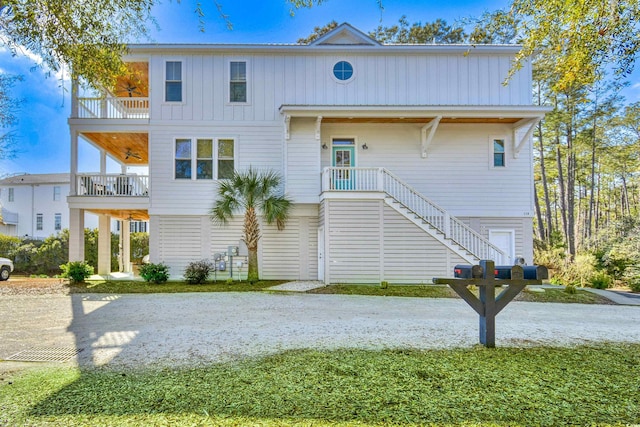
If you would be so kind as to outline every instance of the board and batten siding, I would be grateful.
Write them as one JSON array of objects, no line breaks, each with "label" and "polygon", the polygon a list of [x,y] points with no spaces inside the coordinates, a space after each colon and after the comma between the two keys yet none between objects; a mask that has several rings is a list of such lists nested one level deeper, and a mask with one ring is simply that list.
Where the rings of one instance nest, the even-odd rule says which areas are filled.
[{"label": "board and batten siding", "polygon": [[[530,141],[526,141],[517,159],[513,157],[511,125],[498,124],[440,124],[428,151],[427,159],[421,157],[420,125],[410,124],[324,124],[321,129],[321,141],[329,146],[334,137],[352,137],[356,139],[355,163],[357,167],[383,167],[455,216],[520,217],[533,217],[533,171]],[[492,137],[504,138],[506,142],[506,167],[493,168]],[[321,167],[331,166],[331,150],[321,150]],[[367,151],[362,149],[364,142],[368,147]]]},{"label": "board and batten siding", "polygon": [[207,215],[213,206],[217,189],[217,180],[187,180],[174,178],[175,138],[234,138],[236,142],[235,147],[235,170],[246,170],[249,166],[261,170],[271,170],[284,175],[283,158],[283,131],[281,125],[276,126],[254,125],[247,123],[241,127],[219,125],[214,127],[205,125],[193,126],[175,124],[170,126],[152,126],[149,136],[150,168],[150,202],[149,213],[153,215]]},{"label": "board and batten siding", "polygon": [[[347,52],[341,54],[324,52],[320,46],[316,52],[240,52],[234,55],[228,52],[190,53],[187,48],[179,53],[154,53],[150,59],[150,112],[151,121],[205,121],[281,121],[278,109],[281,105],[531,105],[531,68],[528,62],[504,85],[513,58],[512,54],[483,53],[470,47],[468,52],[438,53],[434,51],[421,53],[384,51],[367,53]],[[164,103],[164,73],[165,61],[183,61],[183,103]],[[248,103],[229,103],[229,61],[246,61],[248,77]],[[353,64],[355,77],[347,83],[336,81],[332,74],[333,65],[343,59]]]}]

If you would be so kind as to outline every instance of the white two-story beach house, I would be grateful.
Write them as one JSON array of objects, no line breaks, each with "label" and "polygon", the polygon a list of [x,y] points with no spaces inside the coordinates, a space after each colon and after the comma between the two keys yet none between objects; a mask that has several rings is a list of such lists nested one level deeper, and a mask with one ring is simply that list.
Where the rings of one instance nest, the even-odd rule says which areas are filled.
[{"label": "white two-story beach house", "polygon": [[[152,44],[131,46],[127,61],[132,75],[119,81],[116,88],[91,99],[75,95],[69,122],[71,131],[70,259],[83,259],[82,222],[84,210],[100,215],[101,245],[106,250],[99,258],[99,273],[109,273],[108,219],[149,220],[151,261],[169,264],[173,277],[181,276],[188,262],[212,258],[241,240],[242,216],[225,227],[214,226],[209,217],[219,181],[251,166],[281,172],[286,192],[294,202],[293,214],[284,231],[263,225],[259,254],[261,278],[322,280],[327,283],[423,283],[435,276],[451,276],[454,265],[492,258],[499,264],[510,264],[519,256],[532,263],[533,172],[532,131],[547,109],[532,105],[531,68],[528,62],[504,85],[518,46],[414,45],[382,45],[346,23],[307,45],[232,45]],[[123,174],[106,174],[103,160],[94,174],[77,173],[77,156],[79,140],[87,141],[123,165]],[[148,165],[148,175],[126,174],[127,166]],[[122,255],[129,257],[126,243]]]}]

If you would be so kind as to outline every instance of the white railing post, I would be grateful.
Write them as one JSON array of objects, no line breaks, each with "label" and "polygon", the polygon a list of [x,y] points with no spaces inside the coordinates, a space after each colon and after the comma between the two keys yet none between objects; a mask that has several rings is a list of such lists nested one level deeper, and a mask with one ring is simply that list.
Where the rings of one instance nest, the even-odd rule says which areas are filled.
[{"label": "white railing post", "polygon": [[376,186],[377,191],[384,192],[384,177],[385,179],[384,173],[384,169],[382,168],[378,168],[377,173],[377,188]]},{"label": "white railing post", "polygon": [[445,211],[444,217],[443,230],[445,238],[449,238],[451,234],[451,217],[449,213]]},{"label": "white railing post", "polygon": [[330,191],[330,170],[327,166],[323,169],[322,176],[322,191]]}]

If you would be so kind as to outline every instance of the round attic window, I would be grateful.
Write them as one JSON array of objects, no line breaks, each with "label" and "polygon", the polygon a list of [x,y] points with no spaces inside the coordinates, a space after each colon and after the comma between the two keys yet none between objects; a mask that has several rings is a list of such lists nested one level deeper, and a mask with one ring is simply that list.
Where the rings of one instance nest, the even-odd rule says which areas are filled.
[{"label": "round attic window", "polygon": [[352,78],[354,73],[353,66],[349,62],[345,61],[339,61],[334,65],[333,70],[333,74],[335,78],[341,81],[346,81]]}]

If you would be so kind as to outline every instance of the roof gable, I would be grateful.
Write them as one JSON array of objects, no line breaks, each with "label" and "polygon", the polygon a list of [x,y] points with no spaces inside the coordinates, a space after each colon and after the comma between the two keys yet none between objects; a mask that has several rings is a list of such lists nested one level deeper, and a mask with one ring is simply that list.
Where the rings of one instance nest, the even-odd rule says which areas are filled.
[{"label": "roof gable", "polygon": [[354,27],[347,23],[343,23],[337,27],[310,43],[309,46],[318,46],[329,45],[333,46],[338,45],[379,46],[380,43]]}]

